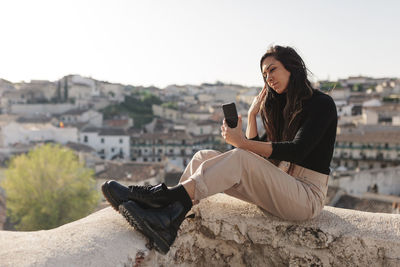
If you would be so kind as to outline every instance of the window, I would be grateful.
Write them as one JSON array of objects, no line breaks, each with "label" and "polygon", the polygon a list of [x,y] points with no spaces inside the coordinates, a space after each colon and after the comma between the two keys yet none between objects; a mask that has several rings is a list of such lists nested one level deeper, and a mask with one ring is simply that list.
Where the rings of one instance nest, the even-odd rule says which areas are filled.
[{"label": "window", "polygon": [[88,141],[88,136],[86,134],[84,137],[84,142],[87,143]]},{"label": "window", "polygon": [[111,152],[114,152],[115,150],[115,148],[111,148]]},{"label": "window", "polygon": [[101,143],[104,143],[104,138],[101,138]]},{"label": "window", "polygon": [[142,161],[147,162],[148,161],[146,157],[142,159],[144,160]]},{"label": "window", "polygon": [[123,139],[121,137],[119,140],[120,145],[121,144],[123,143]]}]

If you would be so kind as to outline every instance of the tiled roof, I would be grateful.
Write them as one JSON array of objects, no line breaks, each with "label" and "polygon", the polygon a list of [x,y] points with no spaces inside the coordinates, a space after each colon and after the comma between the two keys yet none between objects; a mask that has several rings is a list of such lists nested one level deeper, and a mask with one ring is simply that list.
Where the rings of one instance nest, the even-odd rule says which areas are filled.
[{"label": "tiled roof", "polygon": [[106,125],[114,127],[118,127],[125,126],[129,123],[129,119],[112,119],[110,120],[105,120],[104,123]]},{"label": "tiled roof", "polygon": [[400,104],[396,104],[398,103],[394,104],[386,104],[381,106],[371,107],[363,107],[363,109],[371,110],[379,112],[383,112],[387,111],[388,112],[395,111],[400,112]]},{"label": "tiled roof", "polygon": [[89,126],[90,127],[84,127],[82,130],[83,133],[93,133],[100,132],[101,128],[97,127],[93,127]]},{"label": "tiled roof", "polygon": [[139,138],[139,139],[150,140],[171,140],[169,139],[176,140],[190,140],[194,138],[189,134],[183,131],[171,131],[173,132],[165,133],[148,133],[142,134]]},{"label": "tiled roof", "polygon": [[82,144],[73,142],[69,142],[65,145],[68,147],[76,151],[83,152],[89,152],[87,153],[95,152],[95,148],[94,150],[92,147]]},{"label": "tiled roof", "polygon": [[128,135],[126,131],[124,129],[118,128],[102,128],[99,133],[99,135],[104,136],[123,136]]},{"label": "tiled roof", "polygon": [[88,111],[88,109],[72,109],[67,111],[60,115],[80,115]]},{"label": "tiled roof", "polygon": [[37,117],[19,117],[16,121],[19,123],[47,123],[51,121],[53,119],[50,117],[43,116],[39,116]]},{"label": "tiled roof", "polygon": [[132,162],[128,163],[113,162],[109,161],[105,163],[105,170],[95,175],[97,178],[101,178],[119,180],[128,180],[133,182],[137,182],[151,178],[156,176],[163,175],[164,167],[163,165],[155,163],[136,163]]},{"label": "tiled roof", "polygon": [[107,127],[102,128],[98,127],[93,127],[89,126],[82,129],[82,133],[97,133],[101,136],[128,136],[126,130],[119,128],[105,128]]},{"label": "tiled roof", "polygon": [[342,134],[337,135],[336,140],[336,141],[343,142],[355,142],[366,143],[370,142],[383,143],[400,143],[400,131],[382,131],[380,132],[358,132]]}]

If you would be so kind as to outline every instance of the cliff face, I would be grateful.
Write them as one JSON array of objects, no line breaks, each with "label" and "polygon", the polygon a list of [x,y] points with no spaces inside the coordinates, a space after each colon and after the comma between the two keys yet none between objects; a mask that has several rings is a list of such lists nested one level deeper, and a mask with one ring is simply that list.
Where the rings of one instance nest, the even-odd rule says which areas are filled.
[{"label": "cliff face", "polygon": [[174,245],[165,257],[147,249],[145,239],[130,227],[123,217],[110,208],[106,208],[77,221],[48,231],[26,232],[14,232],[0,231],[0,261],[3,266],[132,266],[136,257],[144,256],[143,266],[286,266],[308,266],[314,264],[318,266],[400,266],[400,215],[361,212],[330,207],[325,207],[321,215],[311,221],[299,222],[285,221],[271,215],[252,205],[219,193],[192,208],[197,217],[185,221]]}]

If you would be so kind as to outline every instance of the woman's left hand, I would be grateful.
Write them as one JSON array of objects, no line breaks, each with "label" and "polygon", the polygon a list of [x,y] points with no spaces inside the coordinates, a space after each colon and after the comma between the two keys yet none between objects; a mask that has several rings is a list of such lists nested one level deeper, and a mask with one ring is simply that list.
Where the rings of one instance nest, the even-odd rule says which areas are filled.
[{"label": "woman's left hand", "polygon": [[236,147],[240,147],[244,141],[245,139],[242,129],[242,117],[240,114],[238,117],[238,123],[236,128],[230,128],[227,124],[225,118],[221,127],[221,134],[227,143],[232,145]]}]

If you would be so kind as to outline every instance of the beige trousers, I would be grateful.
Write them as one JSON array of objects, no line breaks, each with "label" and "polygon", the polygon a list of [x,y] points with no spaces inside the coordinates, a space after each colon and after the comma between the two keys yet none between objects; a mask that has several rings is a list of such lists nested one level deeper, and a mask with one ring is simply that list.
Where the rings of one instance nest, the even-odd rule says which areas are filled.
[{"label": "beige trousers", "polygon": [[328,175],[316,172],[296,165],[283,162],[277,167],[262,157],[252,152],[237,148],[224,153],[214,150],[202,150],[197,152],[187,166],[180,180],[180,184],[187,179],[191,179],[195,181],[195,195],[194,200],[200,200],[214,194],[222,192],[240,199],[257,205],[272,214],[281,218],[291,220],[304,220],[316,217],[320,213],[323,208],[327,190]]}]

